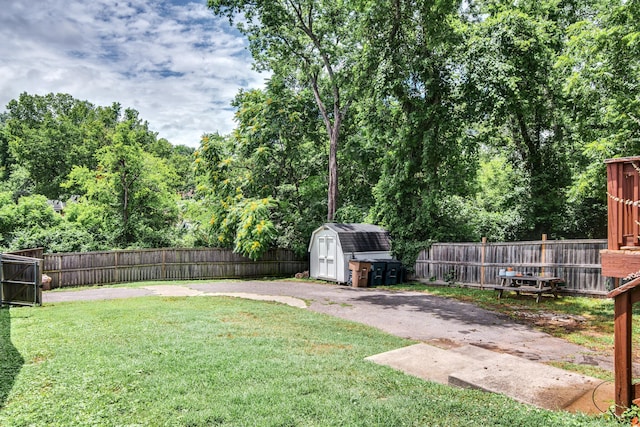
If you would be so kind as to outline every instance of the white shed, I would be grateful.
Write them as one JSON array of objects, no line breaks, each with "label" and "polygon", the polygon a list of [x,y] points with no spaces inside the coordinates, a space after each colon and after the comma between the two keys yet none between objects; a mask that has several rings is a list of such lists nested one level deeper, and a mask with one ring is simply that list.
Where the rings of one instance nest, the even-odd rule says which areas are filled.
[{"label": "white shed", "polygon": [[369,224],[357,224],[327,223],[315,230],[312,234],[308,250],[310,254],[310,277],[342,283],[347,283],[349,278],[349,259],[363,260],[370,259],[392,259],[391,250],[391,244],[388,232],[377,226]]}]

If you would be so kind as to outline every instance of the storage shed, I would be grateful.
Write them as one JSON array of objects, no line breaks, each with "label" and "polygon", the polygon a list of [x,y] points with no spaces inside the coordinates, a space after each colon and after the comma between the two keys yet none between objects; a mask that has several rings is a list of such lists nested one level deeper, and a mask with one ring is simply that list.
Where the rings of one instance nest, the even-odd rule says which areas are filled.
[{"label": "storage shed", "polygon": [[341,283],[347,283],[349,279],[349,259],[361,260],[376,259],[392,259],[391,250],[391,243],[388,232],[376,225],[366,224],[327,223],[315,230],[312,234],[308,250],[310,254],[310,277]]}]

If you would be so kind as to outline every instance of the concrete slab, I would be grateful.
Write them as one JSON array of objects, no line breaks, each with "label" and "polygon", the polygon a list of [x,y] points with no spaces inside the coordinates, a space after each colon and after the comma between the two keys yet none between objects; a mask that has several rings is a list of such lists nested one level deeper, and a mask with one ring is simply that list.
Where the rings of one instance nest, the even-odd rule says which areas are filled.
[{"label": "concrete slab", "polygon": [[305,301],[294,297],[277,295],[267,295],[243,292],[205,292],[184,286],[176,285],[150,285],[142,288],[153,292],[153,295],[182,297],[185,296],[222,296],[264,301],[270,301],[277,302],[298,308],[308,308]]},{"label": "concrete slab", "polygon": [[184,286],[174,285],[154,285],[142,287],[145,289],[152,291],[155,295],[172,297],[171,296],[179,297],[186,296],[198,296],[203,294],[203,292],[189,288]]},{"label": "concrete slab", "polygon": [[437,347],[422,343],[369,357],[368,360],[400,370],[408,374],[427,380],[460,387],[477,389],[506,395],[518,401],[551,410],[569,410],[590,413],[599,413],[607,409],[613,399],[612,387],[601,388],[597,397],[595,391],[604,383],[600,380],[581,375],[540,363],[507,354],[495,352],[471,345],[466,345],[445,350]]},{"label": "concrete slab", "polygon": [[304,300],[292,297],[287,296],[275,295],[268,295],[258,294],[239,292],[218,292],[216,293],[203,293],[202,296],[222,296],[239,298],[255,300],[262,301],[269,301],[276,302],[288,305],[293,307],[300,308],[307,308],[307,304]]},{"label": "concrete slab", "polygon": [[452,352],[464,352],[472,361],[464,369],[451,372],[449,379],[449,384],[467,388],[472,388],[490,392],[504,394],[518,401],[553,410],[559,410],[567,407],[600,384],[600,380],[507,354],[498,353],[469,345],[450,350]]},{"label": "concrete slab", "polygon": [[447,385],[451,372],[463,369],[470,363],[469,357],[436,347],[421,343],[368,357],[365,359],[381,365],[385,365],[401,371],[413,376]]}]

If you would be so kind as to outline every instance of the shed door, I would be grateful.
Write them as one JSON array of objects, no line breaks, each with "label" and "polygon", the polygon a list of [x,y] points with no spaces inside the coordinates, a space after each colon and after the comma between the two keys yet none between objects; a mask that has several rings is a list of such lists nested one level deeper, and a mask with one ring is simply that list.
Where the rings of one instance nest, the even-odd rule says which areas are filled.
[{"label": "shed door", "polygon": [[320,236],[318,240],[319,252],[319,276],[336,279],[336,244],[334,236]]}]

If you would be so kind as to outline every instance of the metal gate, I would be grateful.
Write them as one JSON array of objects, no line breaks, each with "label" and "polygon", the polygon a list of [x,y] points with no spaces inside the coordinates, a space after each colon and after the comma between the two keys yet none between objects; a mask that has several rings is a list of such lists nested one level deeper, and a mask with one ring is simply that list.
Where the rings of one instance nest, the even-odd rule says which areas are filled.
[{"label": "metal gate", "polygon": [[42,288],[41,284],[43,259],[27,257],[13,254],[0,254],[0,306],[5,304],[12,305],[42,305]]}]

